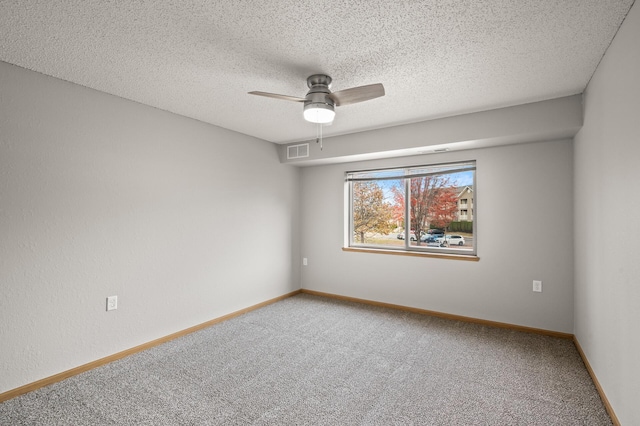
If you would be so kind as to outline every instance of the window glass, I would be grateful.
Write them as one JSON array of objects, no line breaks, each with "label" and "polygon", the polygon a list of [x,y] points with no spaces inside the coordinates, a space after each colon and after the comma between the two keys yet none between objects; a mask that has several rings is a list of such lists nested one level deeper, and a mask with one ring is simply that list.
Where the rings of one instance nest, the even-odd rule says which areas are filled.
[{"label": "window glass", "polygon": [[404,234],[399,235],[393,232],[403,226],[403,214],[398,211],[395,201],[393,189],[403,186],[400,180],[372,180],[355,181],[351,183],[351,217],[352,243],[357,244],[375,246],[403,246]]},{"label": "window glass", "polygon": [[466,203],[475,190],[475,162],[439,164],[407,168],[401,168],[348,172],[346,176],[349,194],[349,245],[355,247],[389,248],[397,250],[418,251],[449,252],[464,254],[475,254],[476,241],[474,233],[473,212],[470,216],[467,209],[459,210],[459,204]]}]

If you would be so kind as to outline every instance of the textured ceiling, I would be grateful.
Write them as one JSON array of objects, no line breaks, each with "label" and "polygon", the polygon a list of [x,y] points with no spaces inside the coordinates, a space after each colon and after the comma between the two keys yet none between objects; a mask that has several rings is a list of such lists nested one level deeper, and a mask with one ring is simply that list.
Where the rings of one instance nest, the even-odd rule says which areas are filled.
[{"label": "textured ceiling", "polygon": [[321,72],[333,76],[332,91],[373,83],[384,83],[387,96],[359,104],[339,107],[333,125],[324,128],[324,137],[582,93],[634,0],[430,0],[426,1],[374,0],[260,0],[207,1],[163,0],[136,1],[74,0],[0,0],[0,60],[25,68],[273,142],[284,143],[315,138],[316,127],[302,119],[302,104],[248,95],[252,89],[303,97],[307,91],[306,76]]}]

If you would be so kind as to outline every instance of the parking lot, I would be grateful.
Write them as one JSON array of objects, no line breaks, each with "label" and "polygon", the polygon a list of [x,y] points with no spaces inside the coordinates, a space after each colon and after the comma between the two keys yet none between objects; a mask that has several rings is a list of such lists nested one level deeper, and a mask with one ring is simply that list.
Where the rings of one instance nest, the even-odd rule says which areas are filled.
[{"label": "parking lot", "polygon": [[[405,241],[398,238],[398,234],[403,231],[399,231],[388,234],[371,233],[365,234],[365,244],[391,246],[405,247]],[[461,235],[464,239],[464,245],[452,247],[452,248],[461,247],[466,249],[473,247],[473,234],[460,232],[447,232],[446,235]],[[410,246],[423,247],[439,247],[438,243],[430,243],[422,242],[418,245],[417,241],[410,241]]]}]

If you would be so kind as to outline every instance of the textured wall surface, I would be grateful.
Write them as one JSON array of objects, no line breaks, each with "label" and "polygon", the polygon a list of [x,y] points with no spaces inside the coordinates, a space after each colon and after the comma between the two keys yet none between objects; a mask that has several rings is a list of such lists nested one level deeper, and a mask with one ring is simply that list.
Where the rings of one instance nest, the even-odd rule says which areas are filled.
[{"label": "textured wall surface", "polygon": [[[396,159],[303,168],[302,178],[302,255],[308,258],[309,265],[302,268],[302,288],[467,316],[569,333],[573,332],[572,152],[570,139]],[[344,198],[344,172],[348,171],[477,159],[477,186],[474,200],[479,262],[475,262],[351,252],[343,252],[345,203]],[[542,280],[544,292],[532,293],[532,280]]]},{"label": "textured wall surface", "polygon": [[622,425],[640,425],[640,363],[637,358],[640,351],[640,334],[637,329],[640,322],[640,222],[638,216],[640,205],[638,186],[640,182],[640,51],[637,44],[640,39],[640,5],[635,4],[598,68],[585,93],[585,124],[575,139],[575,225],[576,229],[575,280],[575,333]]},{"label": "textured wall surface", "polygon": [[[297,253],[298,169],[279,164],[275,145],[266,142],[9,65],[0,64],[0,393],[263,301],[298,289],[298,262],[292,264],[292,253]],[[106,312],[106,296],[118,295],[118,310]]]}]

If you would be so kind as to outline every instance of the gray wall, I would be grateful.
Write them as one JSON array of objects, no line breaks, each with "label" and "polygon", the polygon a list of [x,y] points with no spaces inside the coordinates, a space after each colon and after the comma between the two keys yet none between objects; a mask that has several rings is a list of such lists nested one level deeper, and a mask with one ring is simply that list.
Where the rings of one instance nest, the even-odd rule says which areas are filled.
[{"label": "gray wall", "polygon": [[[569,333],[573,331],[572,143],[569,139],[456,152],[345,164],[307,167],[302,170],[302,222],[301,257],[308,257],[308,266],[302,266],[302,288],[460,315]],[[479,262],[347,252],[342,251],[344,236],[344,171],[453,161],[477,159],[477,189],[475,197]],[[532,280],[543,280],[543,293],[532,293]]]},{"label": "gray wall", "polygon": [[[0,393],[263,301],[299,289],[299,262],[292,263],[292,254],[300,252],[297,243],[299,193],[297,168],[280,164],[275,145],[12,66],[0,62]],[[112,295],[120,297],[118,311],[105,312],[105,297]]]},{"label": "gray wall", "polygon": [[622,425],[640,425],[640,330],[640,189],[640,50],[637,45],[640,38],[640,5],[635,3],[585,91],[585,124],[575,139],[575,242],[575,334],[585,353]]}]

